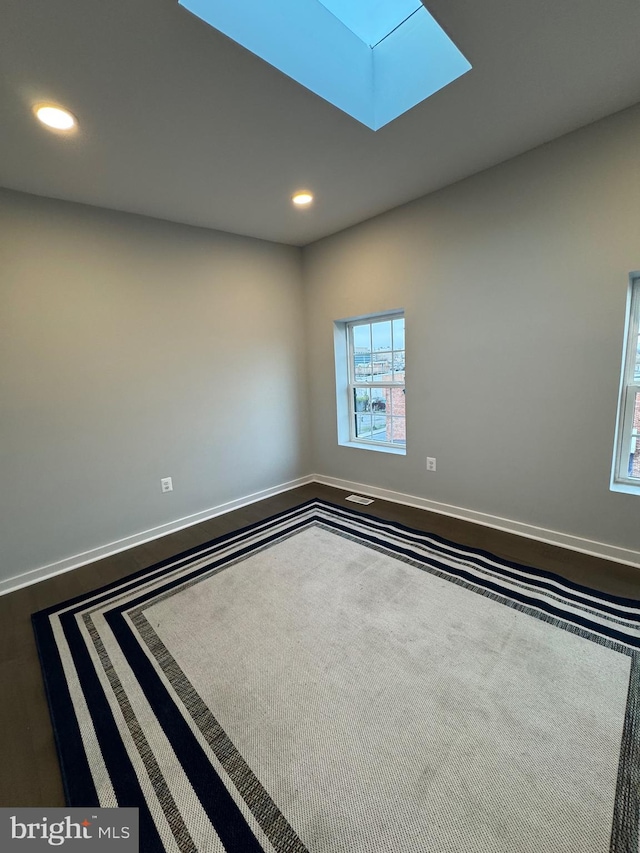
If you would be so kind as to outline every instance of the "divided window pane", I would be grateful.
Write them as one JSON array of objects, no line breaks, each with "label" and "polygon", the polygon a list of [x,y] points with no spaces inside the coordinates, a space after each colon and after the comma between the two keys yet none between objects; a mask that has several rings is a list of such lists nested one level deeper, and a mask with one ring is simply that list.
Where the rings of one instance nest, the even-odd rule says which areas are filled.
[{"label": "divided window pane", "polygon": [[349,324],[349,363],[350,407],[353,439],[365,442],[380,442],[387,445],[404,445],[406,441],[404,424],[405,338],[404,317],[390,317]]},{"label": "divided window pane", "polygon": [[619,403],[618,432],[616,439],[616,451],[617,455],[615,481],[633,485],[640,493],[640,275],[634,275],[631,280],[627,319],[627,347],[624,355],[622,384]]},{"label": "divided window pane", "polygon": [[372,330],[372,347],[373,351],[386,350],[392,350],[392,342],[391,321],[384,321],[371,324]]},{"label": "divided window pane", "polygon": [[623,472],[626,464],[626,476],[632,479],[638,479],[640,482],[640,389],[633,390],[629,388],[629,398],[627,404],[631,410],[630,415],[631,422],[623,450],[622,466]]},{"label": "divided window pane", "polygon": [[404,318],[399,318],[392,321],[393,339],[392,348],[395,350],[404,350],[405,346],[405,342],[404,338],[405,334],[405,325]]}]

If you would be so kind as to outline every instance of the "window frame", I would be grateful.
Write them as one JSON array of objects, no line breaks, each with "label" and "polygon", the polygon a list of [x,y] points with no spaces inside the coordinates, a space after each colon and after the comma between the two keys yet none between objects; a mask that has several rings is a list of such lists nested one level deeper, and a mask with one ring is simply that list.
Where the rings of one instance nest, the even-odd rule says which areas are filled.
[{"label": "window frame", "polygon": [[[382,314],[365,315],[345,321],[344,326],[346,341],[347,379],[347,404],[349,428],[349,437],[348,444],[352,446],[363,447],[389,452],[406,453],[406,414],[402,416],[405,420],[405,439],[404,443],[368,438],[356,435],[356,422],[357,412],[355,406],[356,393],[358,389],[401,389],[406,396],[406,373],[404,382],[385,382],[373,380],[373,373],[370,381],[357,381],[355,374],[355,360],[354,327],[401,319],[405,321],[405,314],[403,310],[397,310]],[[390,351],[392,366],[394,362],[394,354],[401,351],[405,353],[405,370],[406,368],[406,337],[403,343],[403,350],[395,350],[392,330],[392,338]],[[388,416],[393,429],[393,408],[390,414],[385,413],[385,420]],[[373,344],[371,343],[371,362],[373,365]]]},{"label": "window frame", "polygon": [[625,320],[625,328],[621,377],[620,383],[611,489],[640,495],[640,477],[630,477],[628,473],[629,465],[629,452],[633,440],[640,441],[640,436],[633,426],[636,401],[636,396],[640,391],[640,382],[635,379],[636,354],[640,329],[640,272],[630,273]]}]

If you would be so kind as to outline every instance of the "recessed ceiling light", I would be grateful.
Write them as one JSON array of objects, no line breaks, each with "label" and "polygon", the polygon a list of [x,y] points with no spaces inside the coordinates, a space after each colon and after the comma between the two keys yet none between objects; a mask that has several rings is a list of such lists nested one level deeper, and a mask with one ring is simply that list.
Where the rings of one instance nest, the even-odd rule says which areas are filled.
[{"label": "recessed ceiling light", "polygon": [[51,104],[39,104],[34,107],[34,112],[39,121],[51,129],[62,131],[71,131],[76,127],[77,123],[75,117],[67,110]]},{"label": "recessed ceiling light", "polygon": [[310,205],[314,198],[313,194],[305,190],[296,192],[292,197],[293,203],[298,206],[305,206]]}]

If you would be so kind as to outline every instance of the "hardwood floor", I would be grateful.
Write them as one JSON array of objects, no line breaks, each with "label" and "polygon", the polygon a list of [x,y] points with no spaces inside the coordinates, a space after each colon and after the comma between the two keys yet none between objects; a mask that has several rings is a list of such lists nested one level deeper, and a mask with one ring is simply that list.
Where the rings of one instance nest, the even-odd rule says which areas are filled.
[{"label": "hardwood floor", "polygon": [[[315,497],[319,497],[340,505],[344,503],[346,492],[318,484],[310,484],[226,514],[78,569],[0,597],[0,806],[63,806],[64,798],[56,753],[30,619],[32,613],[126,576],[170,556]],[[434,533],[456,542],[483,549],[510,560],[539,567],[590,587],[631,598],[640,598],[640,570],[418,509],[377,500],[372,505],[360,508],[353,504],[346,504],[352,509]]]}]

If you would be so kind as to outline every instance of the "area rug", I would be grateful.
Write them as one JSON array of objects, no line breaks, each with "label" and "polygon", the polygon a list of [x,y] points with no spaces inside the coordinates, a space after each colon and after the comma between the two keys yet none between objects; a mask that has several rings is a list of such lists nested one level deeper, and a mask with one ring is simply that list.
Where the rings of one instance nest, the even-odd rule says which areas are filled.
[{"label": "area rug", "polygon": [[34,616],[33,620],[69,806],[139,806],[142,851],[274,853],[638,853],[640,641],[638,602],[595,592],[551,574],[520,566],[403,526],[316,499]]}]

